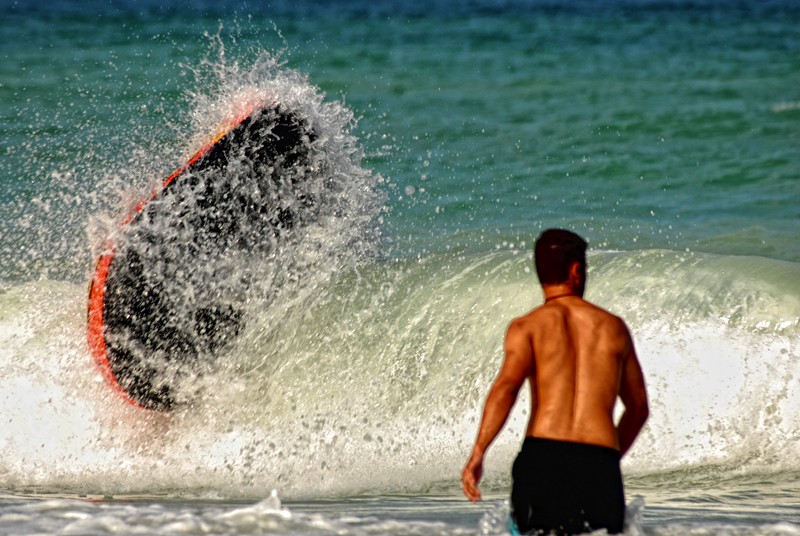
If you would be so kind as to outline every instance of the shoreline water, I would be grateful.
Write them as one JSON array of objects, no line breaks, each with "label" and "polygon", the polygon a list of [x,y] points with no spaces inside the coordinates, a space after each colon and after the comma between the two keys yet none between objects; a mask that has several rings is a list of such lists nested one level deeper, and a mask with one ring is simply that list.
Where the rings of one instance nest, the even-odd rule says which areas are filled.
[{"label": "shoreline water", "polygon": [[[318,534],[474,534],[489,535],[506,533],[505,521],[508,515],[508,499],[502,495],[490,495],[475,506],[462,497],[448,495],[362,496],[346,498],[283,502],[273,494],[262,500],[215,500],[147,498],[110,499],[106,497],[77,499],[7,496],[0,500],[0,528],[6,528],[6,520],[15,518],[19,521],[28,518],[31,522],[16,534],[28,534],[42,530],[63,533],[105,533],[110,519],[118,519],[114,530],[120,533],[135,533],[143,524],[160,533],[201,531],[213,534],[249,533],[254,530],[291,534],[312,532]],[[755,502],[684,499],[648,502],[643,496],[634,495],[628,502],[625,534],[682,534],[700,532],[704,534],[795,534],[800,521],[795,504],[782,507]]]}]

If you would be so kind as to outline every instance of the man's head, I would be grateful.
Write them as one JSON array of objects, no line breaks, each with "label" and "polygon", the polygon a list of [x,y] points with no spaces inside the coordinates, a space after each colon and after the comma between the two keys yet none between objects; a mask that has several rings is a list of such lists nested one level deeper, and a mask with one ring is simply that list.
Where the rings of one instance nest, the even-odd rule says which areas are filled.
[{"label": "man's head", "polygon": [[[577,270],[582,279],[581,285],[585,282],[586,270],[586,253],[587,245],[586,241],[576,234],[570,231],[562,229],[549,229],[542,232],[537,241],[535,247],[535,265],[540,284],[545,285],[560,284],[569,282],[571,276],[570,272],[574,264],[578,263]],[[583,288],[577,289],[582,294]]]}]

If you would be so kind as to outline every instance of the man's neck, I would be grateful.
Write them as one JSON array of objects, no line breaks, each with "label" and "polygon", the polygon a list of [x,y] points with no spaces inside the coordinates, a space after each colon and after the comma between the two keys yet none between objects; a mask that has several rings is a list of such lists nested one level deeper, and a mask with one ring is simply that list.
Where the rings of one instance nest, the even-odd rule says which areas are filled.
[{"label": "man's neck", "polygon": [[581,297],[571,285],[565,284],[560,284],[558,285],[548,285],[543,288],[545,303],[562,298],[573,297]]},{"label": "man's neck", "polygon": [[567,293],[563,294],[558,294],[550,296],[545,297],[545,303],[563,298],[572,297],[576,297],[576,295],[572,293]]}]

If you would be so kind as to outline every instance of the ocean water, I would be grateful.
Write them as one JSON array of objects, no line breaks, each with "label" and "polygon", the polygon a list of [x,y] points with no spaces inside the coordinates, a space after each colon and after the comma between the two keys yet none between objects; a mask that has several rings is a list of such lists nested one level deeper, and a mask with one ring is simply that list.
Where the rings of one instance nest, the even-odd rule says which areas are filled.
[{"label": "ocean water", "polygon": [[[532,268],[532,242],[544,227],[569,226],[591,242],[588,299],[624,316],[632,330],[648,383],[652,409],[648,425],[623,464],[628,500],[628,534],[800,534],[800,104],[800,3],[787,0],[434,1],[378,2],[359,0],[246,3],[227,1],[0,1],[0,534],[505,534],[510,465],[521,440],[527,393],[488,455],[483,502],[474,506],[460,496],[459,474],[473,441],[484,397],[501,361],[504,326],[542,301]],[[86,299],[94,258],[131,208],[185,160],[241,102],[260,94],[275,95],[320,120],[337,176],[334,203],[345,216],[318,221],[278,256],[244,258],[240,267],[260,283],[243,292],[248,327],[213,369],[194,381],[192,401],[169,415],[145,411],[128,404],[105,383],[86,347]]]}]

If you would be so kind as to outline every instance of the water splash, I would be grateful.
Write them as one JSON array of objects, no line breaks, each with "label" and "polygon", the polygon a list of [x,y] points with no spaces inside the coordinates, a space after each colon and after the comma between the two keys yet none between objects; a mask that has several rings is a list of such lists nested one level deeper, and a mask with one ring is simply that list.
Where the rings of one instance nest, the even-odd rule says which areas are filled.
[{"label": "water splash", "polygon": [[[168,408],[194,395],[191,386],[216,363],[254,310],[277,308],[310,295],[317,284],[375,251],[378,233],[374,225],[380,198],[376,188],[379,177],[360,167],[363,154],[350,130],[354,125],[353,115],[339,103],[325,103],[323,95],[298,73],[284,67],[270,54],[261,54],[252,66],[244,71],[238,63],[226,64],[223,45],[219,43],[220,57],[216,63],[204,60],[194,74],[207,93],[192,93],[194,127],[208,132],[223,131],[201,141],[206,147],[194,155],[145,201],[140,201],[121,227],[111,231],[111,241],[100,259],[92,289],[90,339],[96,358],[135,400],[146,407]],[[218,123],[212,131],[206,124],[210,118]],[[211,82],[203,80],[206,70],[211,72]]]}]

